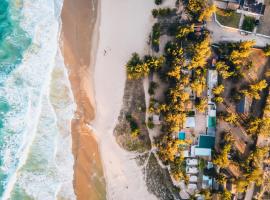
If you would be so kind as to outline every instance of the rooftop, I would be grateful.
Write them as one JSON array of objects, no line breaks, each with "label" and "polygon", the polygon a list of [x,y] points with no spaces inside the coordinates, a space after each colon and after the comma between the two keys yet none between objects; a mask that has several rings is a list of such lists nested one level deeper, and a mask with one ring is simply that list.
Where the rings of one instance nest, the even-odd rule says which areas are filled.
[{"label": "rooftop", "polygon": [[263,15],[265,10],[264,0],[263,2],[263,0],[242,0],[241,3],[241,5],[245,11],[251,12],[251,13]]},{"label": "rooftop", "polygon": [[198,165],[198,159],[187,159],[186,161],[187,165]]},{"label": "rooftop", "polygon": [[215,137],[207,135],[200,135],[199,139],[199,143],[198,147],[201,148],[206,148],[210,149],[210,150],[214,148],[215,144]]},{"label": "rooftop", "polygon": [[195,126],[195,117],[187,117],[186,120],[185,124],[185,128],[194,128]]},{"label": "rooftop", "polygon": [[210,157],[211,157],[211,149],[207,148],[200,148],[196,147],[195,150],[194,155],[195,153],[195,156]]},{"label": "rooftop", "polygon": [[218,75],[217,70],[208,70],[208,88],[211,90],[217,85],[218,81]]}]

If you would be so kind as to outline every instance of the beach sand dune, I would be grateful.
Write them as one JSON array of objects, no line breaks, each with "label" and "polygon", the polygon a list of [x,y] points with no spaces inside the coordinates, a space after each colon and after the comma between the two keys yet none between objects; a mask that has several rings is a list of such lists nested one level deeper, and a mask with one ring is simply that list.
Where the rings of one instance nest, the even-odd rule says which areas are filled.
[{"label": "beach sand dune", "polygon": [[113,130],[116,124],[121,109],[125,83],[126,78],[125,65],[133,52],[137,52],[142,55],[149,52],[149,48],[147,43],[152,26],[154,22],[150,12],[155,6],[153,0],[101,0],[101,15],[99,43],[95,67],[94,79],[96,105],[97,112],[93,125],[100,142],[100,146],[107,186],[107,195],[108,199],[123,200],[148,199],[146,200],[156,199],[156,197],[148,192],[142,171],[137,165],[134,159],[135,155],[125,151],[118,146],[113,135]]}]

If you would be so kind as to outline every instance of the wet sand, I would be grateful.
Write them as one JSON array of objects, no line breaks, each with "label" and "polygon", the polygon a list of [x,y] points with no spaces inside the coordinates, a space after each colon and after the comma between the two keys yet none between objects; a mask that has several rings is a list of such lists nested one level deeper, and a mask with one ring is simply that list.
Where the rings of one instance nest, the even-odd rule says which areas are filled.
[{"label": "wet sand", "polygon": [[65,64],[67,67],[74,97],[77,105],[76,113],[72,122],[72,138],[73,142],[72,147],[74,158],[74,189],[78,200],[99,200],[106,199],[106,187],[103,172],[102,163],[99,152],[98,142],[92,132],[90,124],[95,116],[95,106],[92,74],[93,76],[93,66],[98,38],[98,29],[99,19],[98,15],[99,11],[98,0],[64,0],[64,3],[61,17],[62,19],[62,31],[61,36],[62,46],[61,50],[63,55]]}]

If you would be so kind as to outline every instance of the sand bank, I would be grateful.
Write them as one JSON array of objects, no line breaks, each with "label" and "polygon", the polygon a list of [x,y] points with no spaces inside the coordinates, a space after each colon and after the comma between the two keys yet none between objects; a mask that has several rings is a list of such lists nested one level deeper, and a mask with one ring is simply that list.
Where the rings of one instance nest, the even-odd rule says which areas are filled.
[{"label": "sand bank", "polygon": [[98,30],[95,30],[98,25],[98,0],[64,0],[64,3],[61,18],[62,16],[62,30],[61,39],[63,43],[62,46],[62,52],[66,67],[67,65],[73,93],[77,105],[77,109],[72,124],[72,132],[74,163],[74,189],[78,200],[96,200],[105,199],[105,184],[97,140],[93,135],[89,126],[95,115],[93,95],[92,79],[91,79],[93,71],[92,64],[94,61]]},{"label": "sand bank", "polygon": [[142,55],[149,51],[147,43],[148,37],[154,22],[150,12],[155,6],[153,0],[101,0],[101,7],[100,37],[94,75],[95,79],[95,95],[97,110],[96,117],[93,124],[100,141],[100,145],[107,185],[107,195],[108,199],[123,200],[148,199],[146,200],[156,199],[154,195],[150,194],[147,190],[142,171],[137,165],[134,159],[135,155],[125,151],[118,146],[113,135],[113,130],[117,122],[117,120],[122,104],[126,77],[125,68],[125,64],[133,52],[137,52]]}]

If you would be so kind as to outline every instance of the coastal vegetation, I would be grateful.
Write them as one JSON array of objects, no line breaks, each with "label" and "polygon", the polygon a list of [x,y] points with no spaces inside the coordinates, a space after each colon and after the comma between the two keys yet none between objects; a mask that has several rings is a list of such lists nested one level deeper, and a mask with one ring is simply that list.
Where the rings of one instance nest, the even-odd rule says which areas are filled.
[{"label": "coastal vegetation", "polygon": [[[146,77],[150,78],[148,91],[149,97],[147,127],[159,132],[153,139],[154,152],[162,166],[167,167],[173,180],[177,182],[182,181],[187,184],[189,180],[187,173],[184,151],[190,148],[190,144],[195,144],[194,139],[181,139],[181,133],[186,127],[187,117],[192,118],[196,115],[213,114],[216,110],[220,114],[218,120],[218,126],[226,127],[223,131],[225,135],[222,135],[211,160],[214,165],[213,170],[206,170],[206,164],[200,160],[199,167],[201,172],[205,172],[219,183],[219,188],[215,190],[201,190],[201,194],[210,199],[214,194],[223,199],[231,199],[233,194],[223,185],[230,184],[235,186],[237,193],[242,193],[246,191],[250,182],[255,182],[259,186],[262,182],[259,178],[263,173],[261,163],[266,156],[266,150],[256,146],[257,137],[268,133],[267,131],[270,127],[270,120],[266,118],[270,116],[270,100],[266,101],[264,113],[265,117],[255,116],[244,110],[242,114],[237,108],[243,100],[250,99],[256,103],[261,99],[268,86],[267,77],[250,77],[244,72],[255,68],[251,56],[256,41],[224,42],[211,46],[211,38],[210,33],[205,26],[205,20],[209,19],[216,10],[216,7],[203,0],[191,0],[182,2],[189,17],[184,21],[174,18],[177,14],[175,9],[161,8],[155,9],[151,12],[157,21],[153,26],[149,42],[153,51],[150,56],[144,56],[142,60],[135,52],[127,64],[127,75],[132,82]],[[219,79],[213,87],[207,87],[208,82],[207,75],[210,69],[217,72]],[[236,136],[241,134],[248,138],[243,145]],[[162,34],[166,39],[164,50],[160,46],[160,38]],[[263,52],[267,55],[270,48],[266,46]],[[231,12],[223,12],[224,16],[232,16]],[[153,118],[159,119],[158,123]],[[242,152],[240,147],[245,148]],[[213,104],[215,108],[210,108]]]},{"label": "coastal vegetation", "polygon": [[126,65],[128,79],[139,79],[144,77],[148,75],[150,71],[155,71],[159,69],[163,64],[165,60],[164,61],[164,57],[159,57],[145,56],[143,61],[137,53],[133,53],[131,58]]},{"label": "coastal vegetation", "polygon": [[153,9],[152,11],[152,14],[154,18],[161,17],[168,17],[176,12],[176,9],[166,8],[161,8],[157,9]]},{"label": "coastal vegetation", "polygon": [[225,10],[217,8],[216,13],[217,20],[223,25],[226,26],[236,28],[238,28],[239,22],[240,22],[241,14],[238,13],[231,10]]},{"label": "coastal vegetation", "polygon": [[242,29],[247,31],[251,32],[253,31],[255,27],[255,23],[256,19],[254,17],[246,16],[245,15],[244,20],[242,25]]},{"label": "coastal vegetation", "polygon": [[268,43],[264,48],[263,50],[266,56],[270,56],[270,46]]},{"label": "coastal vegetation", "polygon": [[155,4],[157,5],[161,5],[163,2],[163,0],[155,0]]},{"label": "coastal vegetation", "polygon": [[159,47],[160,41],[159,41],[161,34],[160,25],[159,23],[155,23],[152,28],[151,41],[152,49],[157,52],[159,51]]}]

